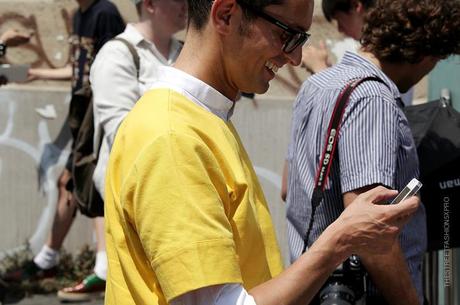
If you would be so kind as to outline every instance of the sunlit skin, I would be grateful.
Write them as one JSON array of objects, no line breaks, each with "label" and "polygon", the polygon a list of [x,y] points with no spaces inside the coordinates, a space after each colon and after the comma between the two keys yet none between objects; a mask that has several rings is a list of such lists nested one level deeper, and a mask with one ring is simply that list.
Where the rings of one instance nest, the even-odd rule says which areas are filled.
[{"label": "sunlit skin", "polygon": [[[260,94],[266,92],[269,87],[269,83],[275,76],[275,71],[287,64],[296,65],[300,65],[302,52],[300,47],[288,54],[282,51],[284,31],[278,27],[261,18],[256,18],[253,22],[245,25],[244,34],[237,36],[235,40],[228,42],[236,47],[228,48],[229,55],[225,57],[231,59],[225,63],[228,71],[227,85],[234,91],[240,90],[244,92],[252,92]],[[302,1],[288,0],[282,5],[269,5],[263,10],[269,15],[287,24],[292,27],[306,32],[311,27],[313,8],[313,1]]]},{"label": "sunlit skin", "polygon": [[334,14],[333,19],[335,19],[337,23],[337,27],[339,32],[347,36],[359,41],[361,37],[363,24],[364,14],[362,10],[357,10],[353,8],[348,12],[338,12]]},{"label": "sunlit skin", "polygon": [[[197,35],[197,39],[185,39],[185,46],[177,61],[175,66],[207,83],[230,99],[235,100],[240,92],[264,93],[268,90],[270,81],[274,78],[274,69],[269,69],[266,65],[279,68],[287,64],[299,65],[301,60],[301,46],[288,54],[282,51],[284,33],[282,29],[262,18],[258,17],[250,21],[244,19],[242,8],[236,1],[222,0],[216,0],[209,18],[213,21]],[[307,31],[311,25],[314,2],[310,0],[287,0],[281,5],[270,5],[264,8],[264,12],[296,29]],[[188,37],[195,34],[193,28],[188,31]],[[192,64],[200,61],[200,65]]]},{"label": "sunlit skin", "polygon": [[337,11],[332,17],[337,23],[338,31],[347,36],[359,41],[362,34],[362,30],[364,22],[364,17],[366,9],[361,1],[357,0],[351,1],[351,8],[347,11]]},{"label": "sunlit skin", "polygon": [[144,0],[140,12],[140,22],[133,24],[133,25],[142,35],[146,40],[152,42],[160,53],[166,58],[168,58],[171,46],[171,36],[185,28],[187,11],[187,0]]},{"label": "sunlit skin", "polygon": [[174,33],[181,30],[185,27],[187,12],[187,0],[158,0],[153,2],[154,6],[157,11],[155,15],[159,22],[164,25],[170,27],[164,30],[169,33]]},{"label": "sunlit skin", "polygon": [[405,93],[417,83],[435,67],[437,63],[441,58],[434,57],[430,56],[425,57],[419,62],[414,64],[406,63],[394,63],[383,61],[378,60],[374,55],[368,52],[361,50],[360,54],[382,70],[396,85],[401,93]]}]

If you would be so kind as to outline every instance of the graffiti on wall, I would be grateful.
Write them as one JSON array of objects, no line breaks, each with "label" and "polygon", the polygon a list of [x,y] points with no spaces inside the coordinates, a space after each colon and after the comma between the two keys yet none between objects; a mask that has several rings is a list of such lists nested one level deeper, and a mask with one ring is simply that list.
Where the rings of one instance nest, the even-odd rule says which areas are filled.
[{"label": "graffiti on wall", "polygon": [[[0,146],[22,154],[31,159],[38,170],[39,186],[44,194],[46,203],[40,214],[36,227],[28,240],[28,245],[34,253],[43,245],[48,234],[54,215],[58,196],[56,167],[62,167],[65,162],[68,153],[64,148],[69,137],[64,126],[56,140],[52,141],[46,116],[42,115],[37,127],[29,126],[36,130],[39,143],[33,144],[24,139],[18,138],[16,131],[25,128],[18,120],[18,107],[23,101],[19,99],[18,91],[14,94],[10,91],[4,90],[0,102],[0,109],[6,120],[2,122],[3,130],[0,130]],[[69,45],[67,41],[70,36],[72,26],[71,22],[73,10],[66,8],[47,10],[45,25],[39,8],[31,8],[25,13],[21,13],[22,8],[16,7],[8,11],[4,10],[0,16],[0,33],[10,29],[16,29],[21,32],[33,34],[29,43],[10,49],[3,61],[7,63],[26,63],[34,67],[45,67],[56,68],[64,65],[70,61]],[[11,161],[0,155],[0,177],[5,178],[6,165]],[[50,49],[50,41],[54,42],[54,48],[58,47],[59,51],[54,53]],[[24,245],[6,252],[24,249]],[[36,186],[30,184],[31,192],[35,192]],[[35,109],[38,113],[43,109]]]},{"label": "graffiti on wall", "polygon": [[[64,126],[56,139],[52,140],[47,120],[41,118],[36,129],[37,133],[38,143],[34,145],[25,140],[15,136],[17,130],[24,128],[23,124],[16,122],[18,117],[18,108],[19,102],[15,100],[16,95],[10,92],[2,92],[2,97],[0,100],[0,109],[2,109],[2,115],[6,117],[6,121],[2,122],[3,130],[0,130],[0,147],[9,149],[13,151],[15,156],[24,155],[32,160],[35,167],[38,171],[39,179],[39,186],[45,197],[46,204],[42,210],[37,225],[28,241],[28,247],[34,253],[38,251],[44,243],[48,234],[54,217],[58,195],[56,168],[62,168],[68,156],[68,152],[65,148],[70,138],[70,135],[66,126]],[[0,177],[2,180],[6,178],[4,172],[4,165],[12,161],[0,155]],[[25,246],[7,250],[5,253],[0,253],[0,258],[7,253],[10,254],[16,251],[23,250]],[[31,191],[34,192],[36,188],[30,184]]]},{"label": "graffiti on wall", "polygon": [[[27,56],[27,58],[19,58],[20,61],[25,61],[33,67],[45,66],[53,68],[57,67],[54,56],[50,55],[49,48],[44,42],[43,36],[53,34],[51,33],[41,33],[36,16],[32,14],[27,16],[14,12],[7,12],[0,15],[0,32],[2,32],[11,25],[23,31],[35,33],[31,42],[22,46],[18,47],[31,52],[32,56]],[[275,81],[282,85],[283,88],[293,95],[295,95],[303,81],[299,75],[299,69],[291,66],[288,66],[284,74],[276,74]],[[59,36],[66,36],[64,37],[60,37],[61,40],[70,37],[72,25],[71,22],[72,11],[64,8],[60,10],[60,15],[55,17],[61,18],[65,27],[65,34]],[[65,51],[66,55],[64,62],[61,58],[59,66],[61,66],[70,61],[70,53]],[[11,59],[7,55],[6,62],[11,62]],[[30,58],[35,59],[31,62],[29,62]]]},{"label": "graffiti on wall", "polygon": [[[19,58],[19,60],[29,63],[32,67],[45,66],[53,68],[58,67],[55,63],[55,58],[49,55],[48,48],[44,41],[45,41],[44,36],[51,33],[45,33],[40,30],[39,25],[37,21],[37,17],[33,14],[27,16],[16,12],[6,12],[0,15],[0,32],[4,32],[6,29],[13,28],[18,29],[19,31],[33,34],[31,42],[18,47],[17,48],[28,52],[27,58]],[[59,34],[56,40],[66,40],[70,35],[72,26],[71,21],[72,11],[62,8],[58,17],[62,19],[63,28],[58,31],[65,34]],[[67,49],[67,54],[64,59],[64,63],[68,63],[70,59],[70,55]],[[5,61],[10,63],[10,58],[7,53]],[[33,59],[32,63],[29,59]]]},{"label": "graffiti on wall", "polygon": [[[40,214],[36,225],[30,229],[30,236],[28,240],[28,247],[35,253],[41,248],[50,232],[50,228],[54,218],[58,195],[57,181],[59,172],[65,163],[68,155],[66,147],[71,136],[65,126],[55,139],[48,120],[40,118],[37,126],[32,128],[36,134],[33,140],[21,138],[18,132],[26,127],[21,119],[21,111],[33,111],[33,109],[22,108],[18,106],[25,102],[19,97],[18,92],[5,91],[0,94],[0,107],[3,120],[0,129],[0,149],[6,149],[12,151],[13,161],[10,156],[0,154],[0,182],[8,177],[8,169],[5,165],[15,162],[24,162],[24,158],[31,160],[33,165],[25,170],[33,175],[35,169],[38,169],[39,177],[39,185],[44,194],[44,205],[38,210]],[[267,182],[270,188],[274,188],[278,194],[281,188],[281,177],[273,170],[263,166],[255,166],[255,170],[259,178]],[[0,259],[6,254],[10,254],[25,249],[25,245],[0,251]],[[27,188],[39,197],[33,177],[28,182]]]}]

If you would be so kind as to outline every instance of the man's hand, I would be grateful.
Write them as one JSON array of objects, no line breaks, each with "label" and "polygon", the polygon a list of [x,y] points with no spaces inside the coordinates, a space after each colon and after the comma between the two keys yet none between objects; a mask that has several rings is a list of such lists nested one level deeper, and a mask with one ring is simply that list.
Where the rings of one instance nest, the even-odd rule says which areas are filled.
[{"label": "man's hand", "polygon": [[35,81],[35,80],[39,79],[38,73],[36,71],[40,69],[33,68],[29,68],[27,78],[27,82]]},{"label": "man's hand", "polygon": [[325,41],[320,41],[319,47],[309,46],[305,47],[302,51],[302,67],[305,67],[311,74],[317,73],[327,68],[331,65],[328,58],[328,50],[324,42]]},{"label": "man's hand", "polygon": [[7,45],[7,46],[12,47],[18,46],[25,43],[29,42],[32,36],[32,33],[20,33],[18,30],[14,29],[10,29],[3,33],[0,37],[0,41]]},{"label": "man's hand", "polygon": [[397,237],[401,229],[416,211],[421,203],[417,197],[412,197],[396,205],[382,205],[378,204],[397,195],[397,191],[387,189],[381,186],[378,186],[358,196],[353,203],[349,205],[335,222],[331,229],[337,229],[343,232],[341,240],[345,247],[352,253],[360,255],[373,254],[380,254],[389,252],[392,248]]},{"label": "man's hand", "polygon": [[[419,304],[416,288],[413,284],[404,255],[399,244],[399,240],[396,239],[390,251],[382,251],[381,255],[377,255],[364,251],[360,257],[374,284],[389,304],[395,305],[397,304],[412,305]],[[343,195],[344,201],[344,205],[346,209],[355,203],[356,199],[367,190],[371,189],[371,185],[348,192]]]}]

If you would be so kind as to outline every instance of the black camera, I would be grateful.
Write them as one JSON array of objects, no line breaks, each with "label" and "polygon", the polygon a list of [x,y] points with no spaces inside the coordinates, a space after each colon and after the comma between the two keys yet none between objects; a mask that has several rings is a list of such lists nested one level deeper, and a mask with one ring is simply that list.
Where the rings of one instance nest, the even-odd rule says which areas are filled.
[{"label": "black camera", "polygon": [[362,264],[358,256],[352,255],[335,270],[323,286],[319,293],[319,303],[322,305],[346,305],[365,304],[363,303],[356,303],[365,297],[366,289],[366,281],[367,273]]}]

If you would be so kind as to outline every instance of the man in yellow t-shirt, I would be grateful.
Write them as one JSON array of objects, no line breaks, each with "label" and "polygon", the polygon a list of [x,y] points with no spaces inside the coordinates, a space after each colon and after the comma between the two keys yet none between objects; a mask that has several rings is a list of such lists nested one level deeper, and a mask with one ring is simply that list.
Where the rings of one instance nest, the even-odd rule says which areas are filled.
[{"label": "man in yellow t-shirt", "polygon": [[264,93],[277,69],[287,63],[300,64],[301,46],[309,36],[305,31],[311,26],[313,0],[287,0],[278,5],[276,0],[254,1],[247,0],[189,0],[189,27],[184,47],[174,67],[162,67],[152,88],[136,104],[119,128],[112,150],[106,180],[106,228],[109,269],[106,292],[106,304],[197,304],[254,305],[308,303],[335,267],[352,253],[378,253],[388,251],[402,226],[419,205],[418,200],[413,198],[395,206],[380,206],[372,203],[394,196],[395,192],[379,187],[361,195],[297,262],[284,271],[269,212],[258,181],[248,157],[230,120],[239,91]]}]

